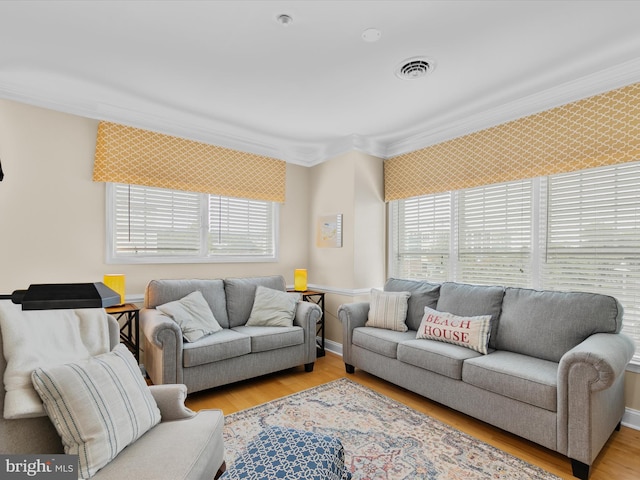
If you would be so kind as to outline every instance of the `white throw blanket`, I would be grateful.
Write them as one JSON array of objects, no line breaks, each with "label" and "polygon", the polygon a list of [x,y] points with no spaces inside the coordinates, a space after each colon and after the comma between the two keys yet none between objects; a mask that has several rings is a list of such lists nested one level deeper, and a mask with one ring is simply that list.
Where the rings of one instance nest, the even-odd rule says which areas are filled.
[{"label": "white throw blanket", "polygon": [[22,311],[21,307],[9,301],[0,301],[0,329],[2,333],[4,355],[7,362],[4,377],[5,391],[4,418],[10,419],[36,417],[46,415],[40,398],[32,386],[31,377],[32,371],[39,367],[68,363],[108,352],[110,345],[107,316],[105,309],[91,309]]}]

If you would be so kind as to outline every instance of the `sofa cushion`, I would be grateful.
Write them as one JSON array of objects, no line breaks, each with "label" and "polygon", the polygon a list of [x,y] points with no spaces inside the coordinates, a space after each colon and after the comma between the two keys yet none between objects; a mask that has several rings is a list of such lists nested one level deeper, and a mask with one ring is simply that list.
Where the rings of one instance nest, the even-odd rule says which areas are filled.
[{"label": "sofa cushion", "polygon": [[240,333],[229,329],[224,329],[214,335],[204,337],[197,341],[192,343],[185,343],[183,346],[183,367],[191,367],[206,364],[251,353],[251,340],[249,336]]},{"label": "sofa cushion", "polygon": [[497,335],[494,341],[497,349],[515,352],[557,362],[568,351],[595,333],[618,333],[622,326],[623,309],[615,298],[604,295],[590,293],[541,291],[519,288],[507,288],[505,294]]},{"label": "sofa cushion", "polygon": [[163,479],[188,480],[212,479],[224,459],[224,445],[223,438],[224,416],[220,410],[202,409],[192,417],[175,421],[163,421],[119,454],[116,459],[105,466],[93,479],[97,480],[159,480]]},{"label": "sofa cushion", "polygon": [[488,355],[480,356],[466,360],[463,365],[462,380],[477,387],[554,412],[557,411],[557,381],[558,363],[552,362],[516,353],[501,351],[494,351]]},{"label": "sofa cushion", "polygon": [[371,289],[370,306],[367,321],[364,326],[386,329],[403,332],[408,330],[406,323],[405,324],[407,314],[408,300],[411,294],[408,292],[385,292],[375,289]]},{"label": "sofa cushion", "polygon": [[182,298],[182,299],[157,306],[156,309],[172,318],[180,326],[184,339],[188,342],[193,342],[203,337],[220,331],[222,328],[215,318],[209,306],[200,291],[195,291]]},{"label": "sofa cushion", "polygon": [[432,340],[418,339],[401,342],[398,346],[397,351],[397,358],[401,361],[457,380],[461,380],[463,362],[470,358],[474,358],[481,355],[481,354],[470,349],[455,345]]},{"label": "sofa cushion", "polygon": [[435,284],[424,281],[408,280],[389,278],[385,284],[384,291],[400,292],[407,291],[411,293],[408,302],[408,308],[406,322],[408,329],[416,331],[420,325],[424,312],[424,306],[435,309],[438,301],[440,289],[440,284]]},{"label": "sofa cushion", "polygon": [[249,336],[251,341],[251,352],[254,353],[278,349],[296,345],[300,345],[304,343],[304,330],[300,327],[296,326],[290,327],[272,327],[250,326],[240,326],[233,329],[239,333]]},{"label": "sofa cushion", "polygon": [[449,343],[468,348],[483,354],[487,354],[490,328],[491,315],[487,315],[468,317],[459,316],[446,312],[441,312],[425,307],[425,311],[422,323],[416,334],[416,339],[427,339]]},{"label": "sofa cushion", "polygon": [[405,341],[415,339],[415,331],[399,332],[391,330],[382,329],[371,327],[358,327],[353,330],[352,344],[376,353],[392,358],[396,358],[397,354],[398,344]]},{"label": "sofa cushion", "polygon": [[78,478],[89,478],[112,460],[127,446],[135,441],[160,421],[160,412],[141,374],[136,360],[123,344],[119,344],[111,352],[73,363],[36,369],[32,374],[32,381],[45,406],[46,411],[59,434],[65,447],[65,454],[79,455]]},{"label": "sofa cushion", "polygon": [[250,315],[253,305],[257,286],[260,285],[276,290],[285,291],[286,287],[284,277],[280,276],[265,276],[263,277],[231,278],[224,279],[224,288],[226,295],[226,302],[229,321],[229,327],[235,327],[245,325]]},{"label": "sofa cushion", "polygon": [[499,328],[499,322],[504,292],[504,288],[499,286],[484,286],[447,282],[442,284],[436,310],[450,313],[461,316],[491,315],[491,332],[489,340],[489,348],[496,348],[495,341],[496,332]]},{"label": "sofa cushion", "polygon": [[202,293],[218,323],[224,328],[229,328],[229,323],[227,313],[226,299],[223,280],[219,279],[209,279],[205,280],[195,279],[171,279],[167,280],[151,280],[147,285],[145,292],[144,308],[155,308],[160,305],[179,300],[192,292],[199,291]]},{"label": "sofa cushion", "polygon": [[247,326],[271,326],[292,327],[297,305],[301,298],[301,293],[292,293],[276,290],[259,285],[257,286],[254,300],[250,315],[246,323]]}]

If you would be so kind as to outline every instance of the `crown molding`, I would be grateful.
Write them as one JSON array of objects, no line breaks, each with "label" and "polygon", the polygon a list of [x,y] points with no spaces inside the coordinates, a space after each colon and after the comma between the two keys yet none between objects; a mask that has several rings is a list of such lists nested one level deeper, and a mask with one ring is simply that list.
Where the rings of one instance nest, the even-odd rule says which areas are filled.
[{"label": "crown molding", "polygon": [[437,124],[429,123],[422,124],[421,132],[395,142],[388,142],[383,158],[388,158],[417,150],[446,141],[563,105],[635,83],[640,81],[640,58],[588,75],[572,81],[566,82],[540,92],[484,111],[474,115],[468,115],[468,112],[461,111],[450,114],[448,119],[443,122],[441,116]]},{"label": "crown molding", "polygon": [[0,98],[51,110],[101,121],[108,121],[219,146],[235,150],[281,159],[291,163],[307,166],[322,162],[326,159],[316,153],[322,150],[323,144],[293,144],[290,140],[276,138],[217,120],[206,119],[187,112],[181,112],[159,105],[152,113],[105,103],[85,101],[63,96],[60,92],[52,93],[31,88],[4,83],[0,83]]},{"label": "crown molding", "polygon": [[44,92],[28,87],[0,83],[0,97],[44,108],[98,120],[106,120],[241,151],[280,159],[293,164],[310,167],[354,150],[384,159],[410,152],[494,126],[640,81],[640,58],[552,87],[537,93],[472,114],[464,107],[412,129],[417,132],[396,141],[383,141],[372,136],[353,134],[341,138],[302,142],[250,130],[241,125],[233,125],[218,119],[205,118],[190,112],[180,112],[164,105],[154,105],[153,112],[144,112],[131,108],[67,97],[59,92]]}]

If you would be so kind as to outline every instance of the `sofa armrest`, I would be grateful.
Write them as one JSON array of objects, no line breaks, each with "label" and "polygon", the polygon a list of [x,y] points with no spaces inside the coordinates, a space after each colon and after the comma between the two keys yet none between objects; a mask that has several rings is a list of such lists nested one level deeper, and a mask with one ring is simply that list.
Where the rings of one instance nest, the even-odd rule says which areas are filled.
[{"label": "sofa armrest", "polygon": [[364,326],[368,318],[369,306],[369,302],[359,302],[340,305],[337,312],[338,317],[342,324],[343,336],[343,358],[346,365],[353,365],[352,360],[352,335],[355,328]]},{"label": "sofa armrest", "polygon": [[[600,333],[592,335],[568,352],[561,358],[559,366],[559,380],[570,378],[576,365],[585,365],[590,367],[585,371],[589,374],[581,379],[587,382],[591,391],[599,391],[610,387],[619,376],[623,375],[628,364],[633,356],[635,348],[632,340],[626,335],[621,333],[615,334]],[[566,383],[562,380],[561,384]]]},{"label": "sofa armrest", "polygon": [[294,320],[294,325],[302,327],[305,333],[306,354],[305,355],[305,364],[313,363],[316,359],[316,326],[322,314],[322,310],[316,303],[301,301],[297,305]]},{"label": "sofa armrest", "polygon": [[151,393],[157,404],[161,414],[162,421],[169,421],[195,417],[195,412],[185,406],[185,400],[187,396],[187,387],[183,384],[168,384],[166,385],[153,385],[149,386]]},{"label": "sofa armrest", "polygon": [[183,342],[181,329],[172,319],[155,309],[142,308],[140,312],[140,331],[143,341],[144,363],[146,371],[154,384],[183,383],[182,361],[183,351]]},{"label": "sofa armrest", "polygon": [[624,375],[625,369],[632,357],[635,349],[633,342],[627,335],[620,333],[616,334],[600,333],[591,336],[565,354],[560,361],[558,371],[558,451],[566,451],[566,455],[583,463],[590,465],[621,419],[624,413]]}]

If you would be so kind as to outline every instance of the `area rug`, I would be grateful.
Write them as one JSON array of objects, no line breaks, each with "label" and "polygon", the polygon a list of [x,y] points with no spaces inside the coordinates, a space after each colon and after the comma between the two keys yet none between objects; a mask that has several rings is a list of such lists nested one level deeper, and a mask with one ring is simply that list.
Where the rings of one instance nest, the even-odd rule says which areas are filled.
[{"label": "area rug", "polygon": [[554,480],[558,477],[453,428],[346,378],[342,378],[277,400],[226,416],[224,435],[227,462],[230,466],[250,439],[269,426],[295,428],[334,436],[340,439],[345,449],[345,462],[351,471],[353,480],[416,480],[420,479],[439,480],[473,479]]}]

